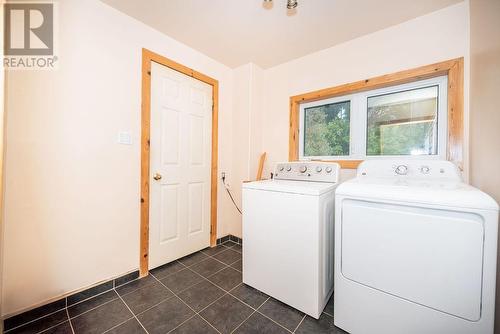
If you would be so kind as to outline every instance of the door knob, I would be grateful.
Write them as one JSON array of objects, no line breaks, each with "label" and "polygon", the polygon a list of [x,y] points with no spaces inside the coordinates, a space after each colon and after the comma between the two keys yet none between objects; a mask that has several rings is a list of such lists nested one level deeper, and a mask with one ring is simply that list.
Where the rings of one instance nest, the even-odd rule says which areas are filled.
[{"label": "door knob", "polygon": [[157,173],[155,173],[153,177],[153,179],[157,181],[160,180],[161,180],[162,176],[161,174]]}]

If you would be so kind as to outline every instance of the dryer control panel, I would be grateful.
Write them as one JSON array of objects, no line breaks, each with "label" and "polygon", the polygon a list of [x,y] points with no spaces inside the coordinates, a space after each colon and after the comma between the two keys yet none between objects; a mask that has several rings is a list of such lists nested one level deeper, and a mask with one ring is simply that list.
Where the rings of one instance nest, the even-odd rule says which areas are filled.
[{"label": "dryer control panel", "polygon": [[443,178],[456,181],[461,181],[461,174],[456,165],[449,161],[441,160],[408,159],[404,160],[400,159],[380,159],[378,160],[366,160],[358,166],[357,176],[362,178],[371,177],[395,177],[402,178],[419,179],[423,180],[435,178]]},{"label": "dryer control panel", "polygon": [[326,182],[335,183],[339,181],[339,173],[340,167],[338,163],[326,162],[308,162],[290,162],[278,163],[276,166],[274,175],[274,179],[316,182]]}]

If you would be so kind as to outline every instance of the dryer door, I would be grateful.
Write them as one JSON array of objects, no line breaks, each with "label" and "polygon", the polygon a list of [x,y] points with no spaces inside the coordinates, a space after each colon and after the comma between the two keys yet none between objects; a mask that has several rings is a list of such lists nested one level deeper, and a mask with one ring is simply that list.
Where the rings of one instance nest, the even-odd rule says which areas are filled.
[{"label": "dryer door", "polygon": [[343,276],[358,283],[415,303],[462,318],[473,321],[480,320],[484,230],[482,216],[469,213],[422,208],[354,200],[345,200],[342,205],[341,242],[341,271]]}]

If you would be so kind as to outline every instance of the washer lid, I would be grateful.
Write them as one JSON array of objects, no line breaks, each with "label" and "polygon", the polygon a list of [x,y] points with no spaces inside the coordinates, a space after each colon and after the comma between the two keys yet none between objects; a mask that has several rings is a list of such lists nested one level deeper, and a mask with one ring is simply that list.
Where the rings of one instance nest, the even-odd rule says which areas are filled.
[{"label": "washer lid", "polygon": [[335,183],[315,182],[301,181],[277,180],[264,180],[262,181],[257,181],[253,182],[243,183],[243,189],[253,189],[257,190],[278,192],[287,193],[309,195],[313,195],[317,196],[333,190],[336,188],[337,184]]},{"label": "washer lid", "polygon": [[420,204],[441,205],[462,208],[466,208],[492,210],[499,210],[498,204],[493,198],[478,189],[461,182],[441,180],[431,180],[425,181],[408,179],[382,178],[367,178],[363,179],[359,177],[343,183],[336,189],[336,195],[340,195],[352,197],[359,197],[367,199],[382,199],[400,202],[412,202]]}]

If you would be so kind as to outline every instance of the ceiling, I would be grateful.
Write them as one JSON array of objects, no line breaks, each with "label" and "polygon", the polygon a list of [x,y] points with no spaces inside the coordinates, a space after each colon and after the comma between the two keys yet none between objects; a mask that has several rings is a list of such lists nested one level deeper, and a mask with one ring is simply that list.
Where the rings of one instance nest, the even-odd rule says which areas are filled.
[{"label": "ceiling", "polygon": [[119,10],[230,67],[235,67],[252,62],[263,68],[267,68],[381,29],[394,25],[462,1],[461,0],[298,0],[299,4],[294,14],[286,10],[286,0],[273,0],[272,8],[266,8],[262,0],[149,0],[145,1],[129,0],[100,0]]}]

